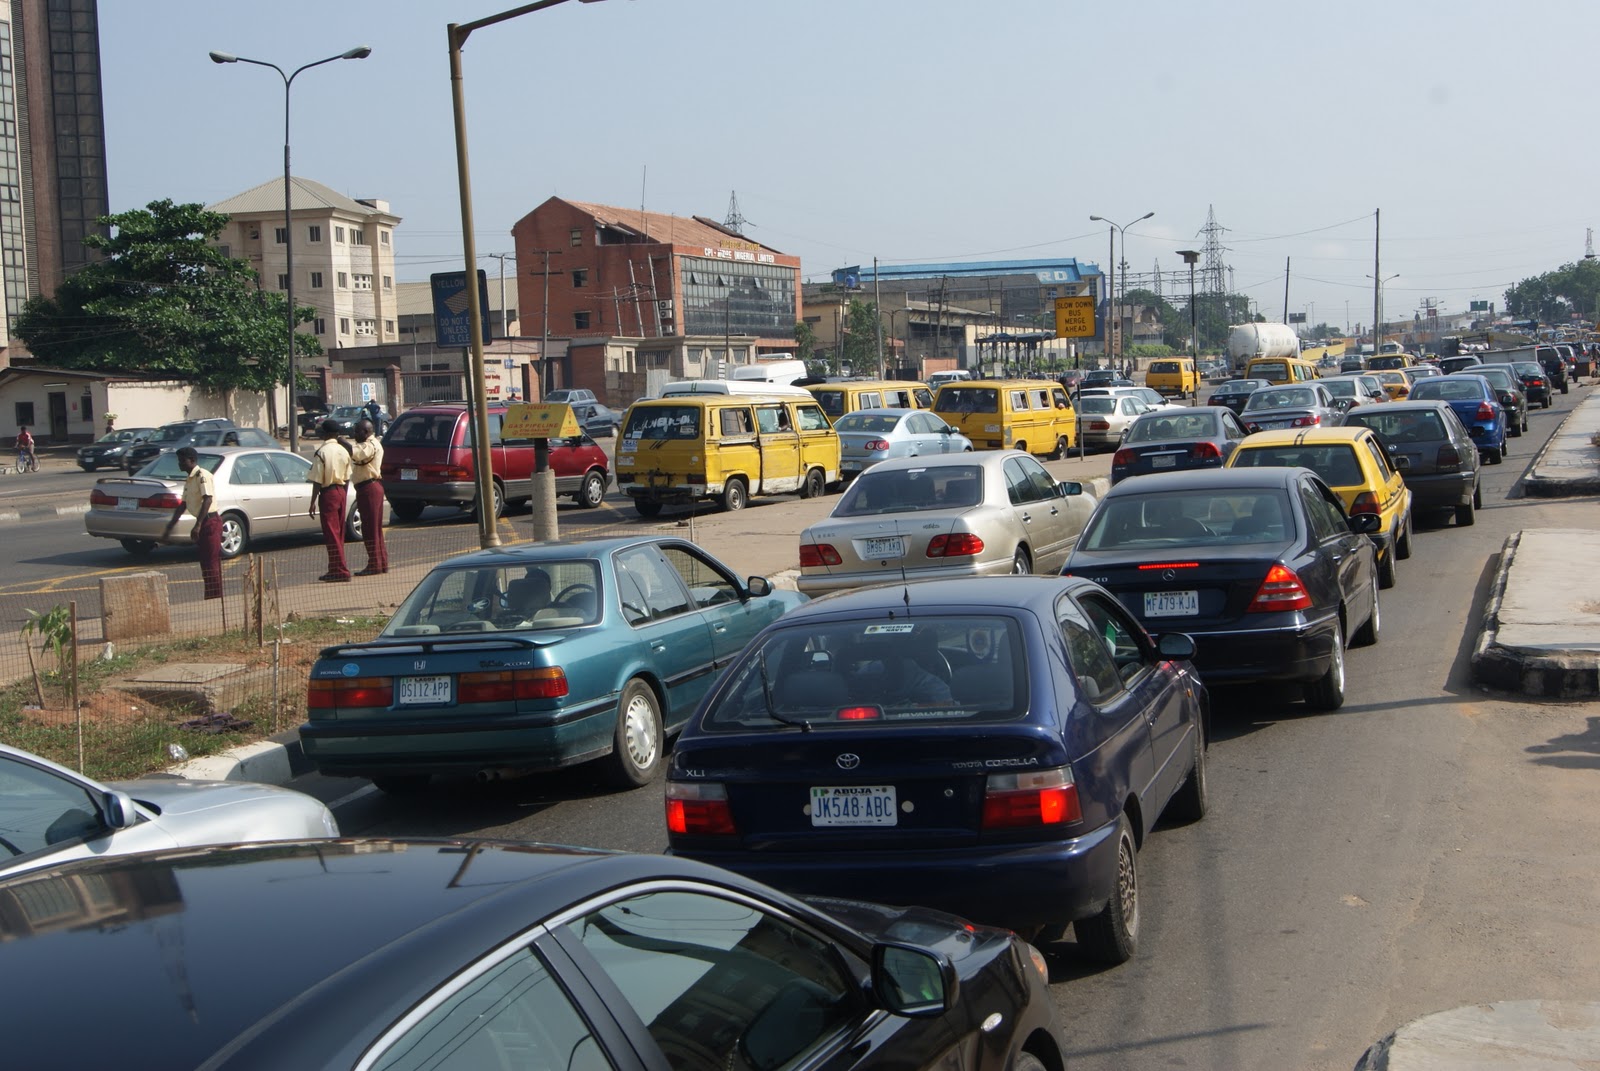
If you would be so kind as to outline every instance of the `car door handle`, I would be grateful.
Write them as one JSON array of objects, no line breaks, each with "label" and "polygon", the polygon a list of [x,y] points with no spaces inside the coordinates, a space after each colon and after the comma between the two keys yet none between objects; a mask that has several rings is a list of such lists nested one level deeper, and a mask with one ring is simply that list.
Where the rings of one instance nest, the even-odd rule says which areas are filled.
[{"label": "car door handle", "polygon": [[1027,513],[1022,514],[1022,520],[1024,524],[1031,523],[1031,516]]},{"label": "car door handle", "polygon": [[663,642],[651,642],[650,647],[652,652],[657,654],[664,653],[666,646]]},{"label": "car door handle", "polygon": [[726,633],[728,627],[724,624],[718,623],[712,626],[714,632],[719,633]]}]

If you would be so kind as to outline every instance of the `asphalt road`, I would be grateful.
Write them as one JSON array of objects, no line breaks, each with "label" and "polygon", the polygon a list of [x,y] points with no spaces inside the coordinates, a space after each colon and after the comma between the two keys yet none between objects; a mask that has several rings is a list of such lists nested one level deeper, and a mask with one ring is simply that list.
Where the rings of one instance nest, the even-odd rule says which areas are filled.
[{"label": "asphalt road", "polygon": [[[1521,498],[1520,474],[1580,391],[1533,415],[1531,434],[1512,441],[1508,463],[1484,469],[1484,508],[1474,528],[1418,526],[1415,557],[1400,564],[1398,585],[1383,593],[1384,631],[1379,646],[1350,652],[1348,702],[1337,715],[1308,715],[1291,696],[1260,688],[1218,693],[1211,770],[1212,813],[1199,826],[1156,830],[1141,855],[1145,931],[1136,961],[1110,971],[1088,968],[1065,942],[1049,949],[1055,992],[1069,1030],[1073,1071],[1149,1067],[1346,1069],[1373,1040],[1415,1016],[1463,1004],[1509,998],[1594,999],[1600,964],[1600,901],[1593,846],[1600,831],[1600,705],[1539,703],[1488,696],[1472,689],[1466,664],[1496,556],[1506,535],[1521,528],[1588,525],[1593,502]],[[661,785],[615,795],[582,769],[490,786],[441,784],[420,799],[390,799],[357,782],[305,777],[299,787],[334,800],[345,831],[356,834],[509,837],[651,852],[663,849]],[[751,510],[746,520],[771,523],[779,513]]]}]

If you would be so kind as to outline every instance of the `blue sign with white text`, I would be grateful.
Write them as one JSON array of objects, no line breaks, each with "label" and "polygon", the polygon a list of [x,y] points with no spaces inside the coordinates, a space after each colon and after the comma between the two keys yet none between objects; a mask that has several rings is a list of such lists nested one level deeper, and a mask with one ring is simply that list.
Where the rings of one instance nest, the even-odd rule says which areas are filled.
[{"label": "blue sign with white text", "polygon": [[[443,347],[469,347],[471,340],[468,306],[470,300],[466,286],[466,273],[462,271],[435,273],[430,276],[435,320],[436,345]],[[487,344],[490,340],[490,322],[486,272],[479,268],[477,275],[482,341]]]}]

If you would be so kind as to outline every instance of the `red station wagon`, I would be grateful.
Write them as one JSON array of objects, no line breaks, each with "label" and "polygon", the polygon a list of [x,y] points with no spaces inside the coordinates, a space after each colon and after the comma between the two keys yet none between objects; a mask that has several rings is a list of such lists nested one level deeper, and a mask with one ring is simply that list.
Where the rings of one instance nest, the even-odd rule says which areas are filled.
[{"label": "red station wagon", "polygon": [[[428,505],[453,506],[470,511],[476,507],[476,475],[471,424],[465,404],[433,404],[408,410],[395,419],[383,439],[384,451],[382,474],[386,498],[396,519],[415,520]],[[585,434],[569,439],[550,440],[550,464],[555,473],[557,493],[572,496],[581,507],[599,507],[612,477],[604,451]],[[508,504],[530,501],[535,448],[532,440],[504,441],[500,435],[507,407],[501,404],[488,406],[495,514],[499,516]]]}]

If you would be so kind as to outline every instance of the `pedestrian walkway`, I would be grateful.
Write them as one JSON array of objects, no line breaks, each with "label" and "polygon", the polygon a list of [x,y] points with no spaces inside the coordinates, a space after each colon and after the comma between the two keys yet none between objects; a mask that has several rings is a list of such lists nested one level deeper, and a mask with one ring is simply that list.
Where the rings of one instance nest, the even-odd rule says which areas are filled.
[{"label": "pedestrian walkway", "polygon": [[1600,433],[1600,390],[1593,393],[1570,412],[1535,460],[1523,482],[1525,493],[1535,497],[1565,497],[1600,494],[1600,448],[1594,444],[1595,436]]}]

